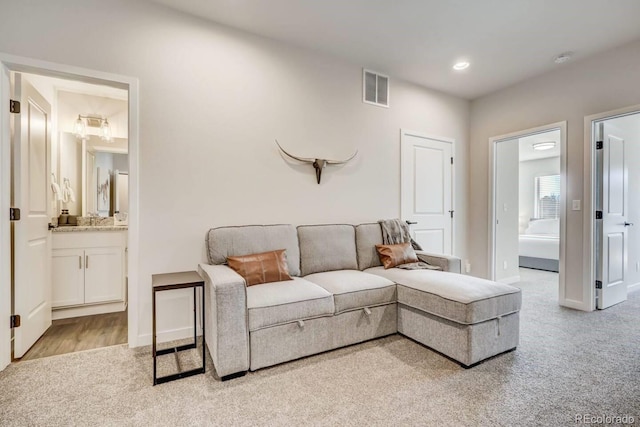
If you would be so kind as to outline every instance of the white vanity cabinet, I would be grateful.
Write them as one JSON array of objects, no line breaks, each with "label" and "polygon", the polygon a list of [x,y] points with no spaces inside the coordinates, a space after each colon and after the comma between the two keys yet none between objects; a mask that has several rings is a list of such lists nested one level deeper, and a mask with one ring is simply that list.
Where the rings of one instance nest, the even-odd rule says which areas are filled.
[{"label": "white vanity cabinet", "polygon": [[126,281],[125,260],[127,237],[127,231],[66,231],[53,233],[52,262],[53,283],[52,296],[53,318],[57,319],[119,311],[126,309]]}]

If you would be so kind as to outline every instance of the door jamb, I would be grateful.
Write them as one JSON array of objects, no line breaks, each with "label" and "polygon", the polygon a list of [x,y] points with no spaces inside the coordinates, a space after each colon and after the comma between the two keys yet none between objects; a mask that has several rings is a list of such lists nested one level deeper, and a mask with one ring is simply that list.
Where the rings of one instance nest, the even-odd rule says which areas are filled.
[{"label": "door jamb", "polygon": [[585,239],[583,243],[583,276],[586,280],[583,289],[583,300],[588,303],[587,310],[592,311],[596,310],[595,297],[595,259],[594,255],[595,233],[595,157],[595,145],[594,128],[596,123],[605,120],[640,113],[640,105],[631,106],[587,116],[584,119],[584,200],[583,225],[583,235]]},{"label": "door jamb", "polygon": [[11,313],[11,281],[10,277],[11,263],[9,207],[11,187],[10,171],[11,163],[10,155],[11,137],[9,114],[10,86],[8,72],[12,71],[31,73],[45,76],[71,79],[85,82],[110,86],[128,90],[129,124],[129,140],[130,198],[128,234],[128,347],[136,347],[138,343],[138,332],[139,216],[139,83],[137,78],[12,55],[0,52],[0,202],[0,282],[0,350],[0,371],[11,363],[11,329],[8,324]]},{"label": "door jamb", "polygon": [[495,225],[496,221],[496,213],[495,208],[496,196],[495,192],[496,178],[496,164],[495,160],[496,152],[496,144],[499,142],[546,132],[558,129],[560,130],[560,143],[561,147],[560,162],[560,179],[562,202],[560,208],[560,248],[559,271],[559,301],[560,305],[565,305],[566,301],[566,268],[565,264],[566,256],[566,231],[567,189],[567,122],[562,121],[550,124],[501,135],[496,136],[489,138],[489,202],[488,211],[489,224],[488,228],[489,236],[488,242],[489,264],[488,269],[491,280],[495,280],[495,256],[496,244],[495,239],[496,229]]},{"label": "door jamb", "polygon": [[[401,146],[400,167],[402,168],[403,149],[402,149],[405,136],[414,136],[422,138],[429,139],[446,143],[450,143],[452,152],[451,156],[456,160],[455,148],[456,146],[455,139],[451,138],[438,136],[410,130],[406,129],[401,129],[401,139],[400,137]],[[456,228],[455,201],[456,189],[455,168],[457,163],[454,159],[451,170],[451,208],[454,212],[451,225],[451,255],[455,254]],[[400,215],[402,215],[402,204],[401,200],[402,196],[402,180],[401,178],[400,201]]]}]

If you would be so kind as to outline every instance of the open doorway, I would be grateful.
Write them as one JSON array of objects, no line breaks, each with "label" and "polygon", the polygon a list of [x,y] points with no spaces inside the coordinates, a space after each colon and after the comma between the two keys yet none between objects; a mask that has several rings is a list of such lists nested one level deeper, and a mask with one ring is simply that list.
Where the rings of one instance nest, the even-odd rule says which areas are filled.
[{"label": "open doorway", "polygon": [[[13,360],[23,357],[50,327],[53,321],[68,329],[69,324],[95,315],[117,316],[119,339],[136,347],[137,323],[138,180],[137,175],[138,132],[137,79],[8,55],[0,53],[0,121],[0,184],[2,188],[0,222],[0,317],[10,317],[12,321],[0,326],[0,371]],[[102,169],[94,187],[86,177],[92,173],[87,156],[103,152],[111,166],[93,164]],[[88,231],[107,236],[106,242],[94,243],[89,234],[80,233],[80,227],[95,228]],[[108,108],[108,100],[120,102],[120,112],[96,111]],[[90,212],[85,204],[96,198],[97,212]],[[81,87],[103,87],[96,93],[86,93]],[[63,291],[53,288],[54,276],[63,284]],[[68,100],[75,97],[84,98],[84,107]],[[113,319],[104,318],[95,324],[112,325]],[[129,155],[127,160],[116,160],[115,155]],[[79,132],[78,121],[86,127]],[[59,225],[59,233],[49,229]],[[69,121],[63,118],[69,114],[73,116]],[[38,250],[25,251],[25,247]]]},{"label": "open doorway", "polygon": [[565,123],[551,125],[497,137],[491,139],[492,167],[491,180],[490,269],[493,280],[508,283],[545,282],[552,297],[562,299],[563,281],[563,228],[566,202],[564,198],[565,184],[564,179]]},{"label": "open doorway", "polygon": [[[127,339],[127,280],[126,261],[128,225],[128,90],[28,73],[11,72],[14,94],[19,94],[26,111],[14,117],[12,177],[14,185],[12,203],[23,211],[23,222],[14,224],[12,243],[14,262],[13,308],[25,318],[24,333],[17,335],[13,343],[14,360],[25,360],[126,343]],[[37,274],[26,263],[40,263]]]},{"label": "open doorway", "polygon": [[586,133],[590,136],[590,149],[586,151],[591,181],[587,188],[590,195],[592,209],[589,209],[588,231],[587,235],[590,239],[588,266],[595,290],[592,300],[596,309],[604,309],[625,301],[629,291],[640,289],[640,200],[632,195],[640,193],[640,170],[634,166],[640,158],[640,110],[636,107],[625,111],[608,113],[588,118],[587,123],[591,132]]}]

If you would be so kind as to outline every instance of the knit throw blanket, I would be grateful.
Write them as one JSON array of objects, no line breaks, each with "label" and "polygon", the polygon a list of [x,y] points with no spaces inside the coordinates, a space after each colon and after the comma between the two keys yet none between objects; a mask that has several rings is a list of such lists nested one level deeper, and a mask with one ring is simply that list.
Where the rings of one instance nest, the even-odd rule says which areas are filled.
[{"label": "knit throw blanket", "polygon": [[[399,219],[391,219],[389,220],[378,220],[382,230],[383,244],[389,244],[410,243],[414,250],[422,250],[422,248],[411,236],[408,224],[406,222]],[[403,264],[396,267],[401,269],[412,270],[421,269],[440,270],[440,267],[431,265],[421,261],[418,262]]]},{"label": "knit throw blanket", "polygon": [[408,224],[406,222],[399,219],[392,219],[388,220],[378,220],[381,226],[383,239],[383,244],[397,244],[410,242],[414,250],[422,250],[422,248],[411,236]]}]

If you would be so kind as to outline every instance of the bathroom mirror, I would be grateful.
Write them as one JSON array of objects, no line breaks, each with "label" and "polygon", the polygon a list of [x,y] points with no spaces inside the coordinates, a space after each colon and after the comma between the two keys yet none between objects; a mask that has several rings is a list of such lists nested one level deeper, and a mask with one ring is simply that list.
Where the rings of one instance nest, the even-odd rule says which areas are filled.
[{"label": "bathroom mirror", "polygon": [[[105,217],[112,216],[117,212],[128,213],[128,140],[124,138],[115,138],[110,144],[102,140],[97,136],[91,135],[84,139],[77,138],[73,133],[61,132],[58,145],[59,175],[56,179],[61,189],[61,194],[67,196],[57,201],[59,209],[68,209],[70,215],[78,215],[87,216],[94,214]],[[64,191],[68,187],[71,191]]]}]

